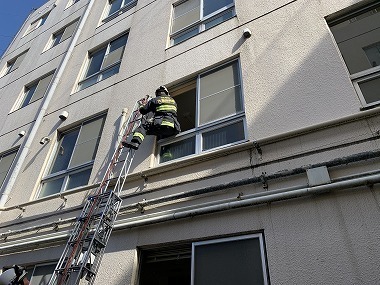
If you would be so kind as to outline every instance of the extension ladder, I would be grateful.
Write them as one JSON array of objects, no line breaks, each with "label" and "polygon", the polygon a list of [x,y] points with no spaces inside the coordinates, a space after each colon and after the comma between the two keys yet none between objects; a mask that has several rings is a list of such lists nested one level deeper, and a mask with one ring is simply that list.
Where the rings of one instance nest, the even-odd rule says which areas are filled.
[{"label": "extension ladder", "polygon": [[110,163],[100,185],[87,200],[81,213],[75,224],[63,253],[48,284],[51,285],[62,285],[93,284],[103,256],[123,199],[119,197],[130,169],[135,154],[135,150],[128,148],[125,159],[120,169],[119,175],[113,189],[109,189],[110,182],[114,176],[117,166],[122,155],[122,151],[123,147],[121,142],[127,138],[141,122],[141,115],[139,111],[139,106],[145,103],[148,97],[137,101],[129,118],[122,128],[121,133],[124,134],[115,150]]}]

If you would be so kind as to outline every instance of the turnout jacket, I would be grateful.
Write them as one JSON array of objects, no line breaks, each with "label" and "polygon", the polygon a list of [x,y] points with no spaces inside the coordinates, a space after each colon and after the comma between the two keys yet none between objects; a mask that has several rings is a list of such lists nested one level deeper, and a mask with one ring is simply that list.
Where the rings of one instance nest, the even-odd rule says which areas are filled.
[{"label": "turnout jacket", "polygon": [[161,130],[163,126],[173,128],[175,134],[180,133],[180,125],[177,119],[177,105],[175,101],[172,97],[168,96],[159,96],[149,100],[147,104],[140,106],[139,110],[142,115],[146,115],[147,119],[144,128],[148,129],[147,130],[147,134],[155,134]]}]

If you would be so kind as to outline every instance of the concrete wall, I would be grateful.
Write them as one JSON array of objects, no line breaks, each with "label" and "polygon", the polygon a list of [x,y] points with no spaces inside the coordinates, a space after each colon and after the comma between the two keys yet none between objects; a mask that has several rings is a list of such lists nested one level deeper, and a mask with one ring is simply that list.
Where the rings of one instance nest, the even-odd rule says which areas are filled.
[{"label": "concrete wall", "polygon": [[[172,85],[231,59],[240,58],[248,141],[240,145],[187,158],[161,166],[154,163],[154,139],[148,138],[136,155],[130,178],[122,194],[126,205],[164,196],[262,176],[279,175],[276,179],[269,179],[267,188],[260,182],[225,189],[146,208],[143,215],[137,210],[121,213],[119,224],[135,219],[149,218],[150,214],[195,207],[201,204],[253,194],[290,187],[302,189],[309,186],[305,168],[322,164],[334,165],[327,168],[333,185],[339,181],[376,173],[379,165],[379,109],[360,111],[362,106],[350,80],[347,69],[326,23],[325,17],[362,1],[347,0],[337,1],[262,1],[234,0],[237,16],[178,45],[169,47],[167,43],[173,1],[139,0],[136,7],[105,23],[100,21],[106,1],[95,1],[89,16],[80,34],[25,158],[7,202],[1,212],[0,233],[76,217],[90,189],[77,190],[66,196],[67,202],[58,197],[27,204],[34,200],[55,144],[40,145],[39,140],[46,135],[55,140],[58,131],[67,129],[96,114],[107,112],[107,117],[89,184],[101,181],[114,145],[122,109],[126,107],[131,110],[134,102],[163,84]],[[115,231],[112,236],[95,284],[136,284],[137,257],[136,248],[141,246],[254,232],[264,232],[270,284],[380,284],[378,273],[379,259],[379,185],[339,189],[328,193],[208,214],[190,218]],[[70,39],[52,49],[43,51],[51,34],[83,15],[88,1],[82,0],[66,9],[67,0],[51,1],[30,15],[21,31],[3,57],[0,68],[11,58],[29,48],[28,54],[19,69],[0,79],[0,153],[17,146],[22,148],[28,136],[20,139],[17,135],[20,130],[30,131],[39,112],[43,99],[17,110],[11,111],[25,84],[59,67],[70,44]],[[72,220],[60,226],[58,232],[51,227],[11,236],[0,243],[0,264],[7,266],[15,263],[30,264],[59,259],[65,239],[57,236],[71,229]],[[130,32],[119,73],[81,91],[75,91],[87,53],[123,32]],[[52,11],[44,26],[23,37],[24,30],[48,9]],[[248,27],[252,32],[250,39],[244,39],[241,32]],[[64,110],[69,113],[68,119],[62,122],[57,116]],[[37,241],[51,236],[57,238],[51,243]],[[350,156],[349,162],[331,163]],[[356,155],[366,153],[360,161],[354,161]],[[21,204],[25,211],[11,208]],[[260,150],[253,145],[254,140],[259,142]],[[17,246],[32,240],[31,245]]]}]

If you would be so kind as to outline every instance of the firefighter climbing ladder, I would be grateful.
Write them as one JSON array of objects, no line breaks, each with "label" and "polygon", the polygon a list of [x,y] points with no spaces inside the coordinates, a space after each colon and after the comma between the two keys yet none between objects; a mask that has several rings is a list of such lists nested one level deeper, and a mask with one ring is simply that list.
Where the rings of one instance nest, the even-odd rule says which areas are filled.
[{"label": "firefighter climbing ladder", "polygon": [[126,139],[129,134],[141,123],[141,115],[138,109],[139,105],[145,102],[149,98],[144,98],[136,102],[132,113],[121,131],[123,137],[119,142],[115,150],[110,163],[100,185],[93,194],[87,200],[81,214],[77,220],[61,257],[49,282],[49,285],[63,285],[93,284],[98,270],[108,241],[110,236],[120,208],[122,200],[119,196],[127,177],[135,154],[135,150],[129,148],[120,169],[118,177],[113,189],[109,189],[110,182],[114,176],[117,164],[121,164],[120,159],[122,155],[122,146],[121,141]]}]

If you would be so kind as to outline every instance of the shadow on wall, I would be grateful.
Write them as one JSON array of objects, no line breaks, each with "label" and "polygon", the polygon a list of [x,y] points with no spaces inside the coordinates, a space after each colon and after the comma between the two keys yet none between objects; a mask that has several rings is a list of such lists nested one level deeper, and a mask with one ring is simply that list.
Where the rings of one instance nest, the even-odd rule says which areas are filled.
[{"label": "shadow on wall", "polygon": [[[243,82],[246,91],[245,96],[246,108],[248,129],[252,131],[251,136],[257,139],[290,131],[349,115],[359,110],[360,104],[348,76],[346,67],[334,43],[334,39],[330,35],[325,21],[319,13],[320,9],[319,4],[315,2],[311,4],[308,2],[294,3],[257,20],[252,37],[242,47],[250,55],[242,58],[245,67],[243,77],[254,78],[253,82]],[[239,42],[231,49],[234,50]],[[267,37],[272,40],[266,41]]]}]

